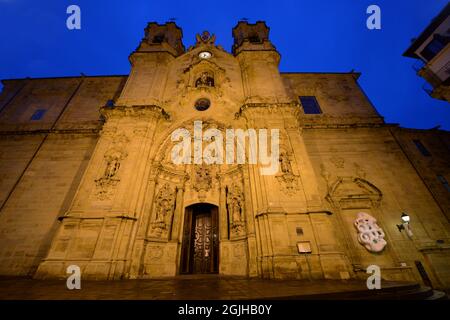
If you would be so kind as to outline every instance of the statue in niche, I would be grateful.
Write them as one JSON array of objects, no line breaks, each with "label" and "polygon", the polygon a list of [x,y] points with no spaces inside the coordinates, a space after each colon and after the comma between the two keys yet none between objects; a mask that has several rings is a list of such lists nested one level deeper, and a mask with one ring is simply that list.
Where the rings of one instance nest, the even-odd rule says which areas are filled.
[{"label": "statue in niche", "polygon": [[287,154],[283,152],[283,153],[280,154],[279,163],[280,161],[280,167],[283,174],[291,174],[292,172],[292,168]]},{"label": "statue in niche", "polygon": [[172,208],[170,201],[167,199],[162,199],[162,200],[159,204],[157,209],[155,221],[156,222],[160,223],[161,222],[165,222],[167,217],[170,215]]},{"label": "statue in niche", "polygon": [[244,230],[244,219],[243,215],[244,201],[243,194],[241,188],[237,184],[233,184],[228,190],[227,194],[227,198],[226,200],[229,216],[231,220],[231,226],[234,233],[238,235],[242,234]]},{"label": "statue in niche", "polygon": [[290,160],[287,152],[281,152],[279,158],[280,168],[281,174],[278,174],[276,178],[283,187],[285,192],[289,196],[293,196],[298,189],[298,176],[294,174],[292,168]]},{"label": "statue in niche", "polygon": [[197,80],[196,79],[195,87],[214,87],[214,78],[207,72],[203,72]]},{"label": "statue in niche", "polygon": [[241,206],[239,199],[233,198],[232,198],[229,203],[229,205],[233,222],[241,222],[241,217],[242,219],[241,212]]},{"label": "statue in niche", "polygon": [[105,170],[104,177],[108,179],[112,179],[116,174],[118,171],[120,167],[120,163],[118,158],[111,158],[107,163],[106,169]]},{"label": "statue in niche", "polygon": [[117,176],[122,160],[127,156],[126,152],[114,148],[107,151],[104,157],[106,161],[106,165],[105,170],[101,178],[95,180],[97,188],[97,197],[102,200],[110,199],[113,193],[114,188],[120,180]]},{"label": "statue in niche", "polygon": [[358,241],[370,252],[377,253],[383,250],[387,243],[384,239],[385,235],[383,231],[378,225],[376,219],[370,215],[364,212],[359,212],[355,221],[354,222],[355,227],[358,231]]},{"label": "statue in niche", "polygon": [[175,192],[167,182],[161,188],[158,193],[155,199],[155,215],[154,219],[152,223],[152,233],[157,236],[161,236],[163,231],[167,231],[172,214],[174,209],[175,203]]}]

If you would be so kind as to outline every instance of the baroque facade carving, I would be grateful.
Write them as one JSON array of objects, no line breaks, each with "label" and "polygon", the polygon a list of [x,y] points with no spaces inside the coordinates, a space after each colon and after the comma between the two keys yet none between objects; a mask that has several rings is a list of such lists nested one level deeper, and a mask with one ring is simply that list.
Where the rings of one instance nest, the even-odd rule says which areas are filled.
[{"label": "baroque facade carving", "polygon": [[95,183],[97,188],[96,195],[99,200],[110,200],[114,192],[116,187],[120,180],[118,176],[118,173],[121,165],[121,161],[127,157],[127,152],[113,147],[105,153],[104,158],[106,163],[103,175],[99,179],[95,180]]},{"label": "baroque facade carving", "polygon": [[176,190],[169,185],[169,183],[164,183],[158,192],[154,200],[154,212],[153,219],[151,225],[151,236],[160,237],[164,234],[168,232],[170,226],[173,213],[175,207],[176,195]]},{"label": "baroque facade carving", "polygon": [[[389,250],[382,250],[383,239],[399,239],[403,234],[392,235],[398,222],[403,204],[411,213],[413,227],[422,230],[438,230],[436,234],[445,235],[444,216],[422,183],[430,180],[421,178],[409,163],[393,135],[402,135],[384,122],[361,92],[356,82],[357,73],[328,74],[280,73],[277,66],[279,55],[268,39],[268,29],[263,23],[249,24],[242,21],[233,31],[236,39],[231,54],[216,46],[212,35],[204,34],[190,50],[185,50],[181,41],[181,30],[173,23],[149,26],[142,44],[131,54],[132,71],[129,76],[106,77],[86,77],[94,86],[87,91],[95,95],[99,86],[108,91],[108,95],[83,98],[84,90],[76,94],[76,103],[69,104],[57,130],[50,131],[38,121],[13,124],[29,130],[7,134],[16,136],[17,144],[28,144],[18,157],[31,153],[40,135],[53,133],[39,153],[49,159],[55,156],[54,152],[73,144],[74,149],[57,155],[59,164],[36,178],[26,172],[24,182],[42,183],[42,177],[52,176],[46,187],[70,200],[72,188],[80,184],[67,214],[43,209],[44,203],[26,209],[37,213],[16,215],[11,202],[5,205],[0,218],[10,219],[40,219],[38,225],[62,217],[62,232],[56,232],[47,257],[39,266],[37,277],[65,276],[65,267],[81,255],[80,266],[87,277],[105,279],[173,277],[188,269],[190,261],[181,259],[184,248],[189,248],[196,233],[194,226],[208,226],[205,239],[217,244],[220,250],[207,252],[218,261],[209,271],[224,275],[281,279],[304,278],[307,261],[296,250],[298,235],[311,244],[310,277],[331,279],[358,278],[351,265],[367,265],[377,258],[387,276],[402,278],[414,265],[414,260],[407,261],[409,268],[399,268],[397,249],[406,250],[405,256],[422,258],[414,244],[444,246],[449,242],[438,244],[422,232],[415,233],[415,243],[389,241]],[[278,172],[268,176],[261,174],[262,163],[232,163],[205,165],[173,162],[170,154],[176,142],[170,138],[175,129],[185,129],[191,134],[189,143],[193,143],[194,121],[202,120],[204,130],[216,128],[223,132],[228,129],[277,129],[280,133],[280,155],[274,161],[280,167]],[[82,132],[72,130],[85,116],[92,123],[102,124],[102,134],[88,139],[73,139]],[[322,114],[305,114],[298,97],[304,95],[316,95]],[[24,241],[30,257],[48,238],[49,224],[41,229],[42,241],[33,247],[27,234],[10,242]],[[34,79],[24,87],[62,83],[68,79]],[[22,262],[0,255],[0,269]],[[6,170],[0,176],[4,185],[10,184],[17,178]],[[195,109],[195,102],[203,98],[210,101],[209,109]],[[14,153],[11,139],[6,144],[2,159]],[[248,38],[256,28],[261,42],[253,43]],[[16,236],[0,223],[0,235]],[[51,208],[65,206],[54,197]],[[102,119],[95,110],[93,98],[97,99]],[[56,214],[54,218],[39,215],[48,211]],[[100,107],[108,99],[113,99],[117,103]],[[25,190],[18,188],[11,195],[12,199]],[[357,212],[364,212],[373,217],[355,216]],[[23,274],[35,268],[28,263]],[[84,178],[78,181],[81,169],[85,169]],[[419,139],[422,133],[403,140]],[[200,53],[210,53],[209,58],[202,58]],[[375,186],[375,182],[383,187],[383,193]],[[206,252],[200,249],[199,256],[204,257]],[[59,96],[68,93],[63,88]],[[7,164],[4,168],[18,168]],[[208,147],[212,141],[203,141]],[[32,225],[28,220],[22,226]],[[10,240],[4,237],[0,243]]]},{"label": "baroque facade carving", "polygon": [[288,152],[281,152],[279,159],[279,173],[276,177],[278,181],[282,186],[285,193],[290,196],[294,195],[298,188],[298,175],[294,174],[292,169],[291,162]]},{"label": "baroque facade carving", "polygon": [[206,192],[209,191],[212,185],[212,178],[210,166],[203,164],[202,165],[198,165],[195,167],[193,183],[193,189],[197,191],[197,192],[204,191]]},{"label": "baroque facade carving", "polygon": [[226,202],[232,233],[236,236],[242,235],[246,232],[245,227],[244,204],[244,196],[241,187],[237,183],[233,183],[227,190],[227,197]]}]

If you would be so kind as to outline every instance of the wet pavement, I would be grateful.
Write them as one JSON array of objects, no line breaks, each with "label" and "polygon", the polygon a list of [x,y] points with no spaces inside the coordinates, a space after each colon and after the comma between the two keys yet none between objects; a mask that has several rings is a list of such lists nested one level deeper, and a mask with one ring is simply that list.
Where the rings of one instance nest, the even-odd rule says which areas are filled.
[{"label": "wet pavement", "polygon": [[[180,276],[172,279],[156,280],[127,280],[105,281],[81,281],[81,290],[69,290],[66,285],[66,280],[37,280],[21,278],[0,278],[0,300],[39,300],[43,299],[48,300],[84,299],[93,300],[231,300],[288,299],[310,299],[315,297],[320,298],[324,295],[338,293],[355,298],[366,296],[371,293],[366,286],[366,282],[361,280],[269,280],[239,279],[232,279],[216,277],[194,278]],[[395,288],[408,288],[412,283],[396,282],[382,282],[382,289],[389,290]]]}]

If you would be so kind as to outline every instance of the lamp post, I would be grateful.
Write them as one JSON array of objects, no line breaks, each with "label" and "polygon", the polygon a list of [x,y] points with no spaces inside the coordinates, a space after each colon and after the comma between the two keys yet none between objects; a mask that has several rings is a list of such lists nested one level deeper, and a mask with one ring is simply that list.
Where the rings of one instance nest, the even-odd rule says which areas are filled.
[{"label": "lamp post", "polygon": [[409,225],[410,220],[410,216],[407,213],[403,212],[402,212],[401,216],[402,224],[398,225],[397,226],[400,232],[404,229],[408,236],[409,237],[411,238],[413,234]]}]

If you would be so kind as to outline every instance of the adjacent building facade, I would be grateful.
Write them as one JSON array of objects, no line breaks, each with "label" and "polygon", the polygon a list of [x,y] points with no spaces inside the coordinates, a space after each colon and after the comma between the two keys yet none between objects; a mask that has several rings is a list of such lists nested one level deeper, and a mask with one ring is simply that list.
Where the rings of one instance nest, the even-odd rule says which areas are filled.
[{"label": "adjacent building facade", "polygon": [[443,100],[450,101],[450,4],[447,5],[431,22],[422,32],[418,37],[414,39],[410,46],[404,54],[404,56],[419,60],[415,65],[415,69],[417,70],[417,74],[426,80],[426,84],[424,88],[432,97]]},{"label": "adjacent building facade", "polygon": [[[184,49],[181,29],[173,23],[149,23],[139,47],[129,56],[132,67],[130,75],[5,80],[0,102],[0,274],[41,278],[65,277],[68,265],[79,265],[85,279],[146,279],[192,274],[217,273],[221,275],[271,279],[333,279],[366,278],[368,265],[379,265],[383,279],[420,281],[442,289],[450,286],[449,133],[441,130],[412,130],[385,123],[358,85],[358,73],[280,73],[278,67],[280,56],[269,38],[269,29],[264,22],[239,22],[233,30],[234,43],[231,54],[215,43],[215,36],[205,32],[198,35],[195,46]],[[279,133],[277,172],[263,175],[264,162],[252,163],[252,141],[262,130]],[[231,142],[234,148],[247,151],[242,158],[233,157],[222,163],[195,162],[195,156],[200,148],[214,159],[230,141],[225,139],[226,130],[239,130],[248,138]],[[179,150],[181,141],[188,141],[190,163],[174,161],[174,150]],[[409,234],[400,227],[402,211],[410,214]],[[193,140],[185,140],[172,134],[179,129]],[[202,136],[195,131],[200,123]]]}]

